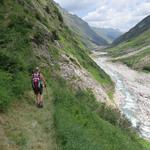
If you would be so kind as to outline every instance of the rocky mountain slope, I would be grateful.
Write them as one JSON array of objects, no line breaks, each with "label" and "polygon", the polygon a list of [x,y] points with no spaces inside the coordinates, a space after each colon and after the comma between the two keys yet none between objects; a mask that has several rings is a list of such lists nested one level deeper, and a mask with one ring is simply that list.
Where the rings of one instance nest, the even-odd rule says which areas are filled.
[{"label": "rocky mountain slope", "polygon": [[102,28],[92,27],[93,30],[100,36],[104,39],[110,44],[116,39],[122,35],[123,33],[120,31],[116,29],[110,28]]},{"label": "rocky mountain slope", "polygon": [[122,42],[128,41],[140,35],[149,29],[150,29],[150,15],[145,18],[134,27],[128,31],[128,32],[124,34],[113,42],[113,45],[116,45]]},{"label": "rocky mountain slope", "polygon": [[[147,142],[139,138],[131,128],[130,122],[121,115],[117,108],[112,107],[113,101],[113,94],[114,86],[109,76],[99,67],[93,62],[78,36],[71,32],[64,22],[62,16],[52,0],[6,0],[1,0],[0,3],[0,86],[0,149],[3,150],[49,150],[62,149],[69,150],[74,149],[83,150],[87,149],[104,150],[131,150],[135,149],[140,150],[144,150],[149,146]],[[36,108],[33,93],[31,87],[31,73],[35,66],[39,66],[47,81],[47,88],[44,92],[44,100],[45,104],[43,109]]]},{"label": "rocky mountain slope", "polygon": [[64,9],[62,8],[58,5],[57,5],[60,11],[61,12],[65,22],[73,32],[77,34],[80,38],[80,40],[84,43],[86,47],[91,48],[92,48],[98,45],[99,46],[103,46],[108,44],[106,40],[95,32],[94,31],[86,22],[77,16],[75,15],[73,15],[69,13]]},{"label": "rocky mountain slope", "polygon": [[113,57],[117,57],[114,59],[117,60],[121,61],[125,63],[129,66],[133,68],[138,70],[149,71],[150,69],[150,43],[150,16],[148,16],[144,19],[128,32],[123,35],[115,41],[112,45],[112,46],[108,51]]}]

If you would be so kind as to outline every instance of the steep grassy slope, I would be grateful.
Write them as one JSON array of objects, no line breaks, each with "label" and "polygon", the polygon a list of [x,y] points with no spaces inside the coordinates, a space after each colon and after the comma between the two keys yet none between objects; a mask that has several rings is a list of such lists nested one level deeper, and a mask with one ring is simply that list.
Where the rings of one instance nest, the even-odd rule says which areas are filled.
[{"label": "steep grassy slope", "polygon": [[118,30],[111,28],[102,28],[92,27],[92,28],[98,35],[102,37],[110,44],[116,39],[120,36],[123,35],[121,34],[123,33]]},{"label": "steep grassy slope", "polygon": [[136,134],[133,133],[129,126],[130,126],[127,120],[119,117],[120,115],[114,109],[108,108],[103,105],[98,104],[93,96],[91,92],[79,91],[75,92],[67,88],[64,94],[63,86],[56,92],[55,104],[57,113],[55,113],[55,119],[57,131],[58,139],[58,147],[64,150],[76,149],[81,150],[88,150],[86,149],[95,150],[131,150],[135,149],[140,150],[149,149],[149,144],[144,142],[137,138]]},{"label": "steep grassy slope", "polygon": [[[0,143],[0,149],[5,150],[26,150],[31,149],[35,150],[64,149],[66,150],[75,149],[81,150],[92,149],[114,150],[119,149],[132,150],[135,148],[141,150],[147,149],[130,129],[130,123],[121,116],[119,112],[96,102],[93,94],[89,91],[76,90],[60,77],[60,70],[59,61],[60,63],[62,53],[68,55],[74,56],[82,66],[90,72],[92,76],[101,83],[106,90],[109,87],[108,93],[113,90],[113,84],[110,79],[90,58],[87,51],[78,39],[66,26],[63,22],[63,18],[54,4],[53,1],[47,0],[9,0],[5,1],[0,0],[0,5],[0,87]],[[31,89],[30,77],[32,69],[38,65],[40,67],[47,81],[47,95],[44,96],[45,101],[45,105],[44,109],[39,109],[35,107],[33,95]]]},{"label": "steep grassy slope", "polygon": [[70,14],[65,10],[59,6],[58,7],[63,16],[65,22],[73,32],[77,34],[80,38],[80,40],[84,43],[86,47],[91,48],[95,47],[97,45],[101,46],[109,44],[107,42],[107,41],[95,32],[92,29],[88,24],[89,23],[87,23],[77,16],[75,15]]},{"label": "steep grassy slope", "polygon": [[[43,68],[49,64],[50,65],[58,66],[59,58],[61,54],[60,47],[56,43],[57,39],[61,44],[62,42],[63,49],[66,53],[74,55],[84,67],[88,68],[89,71],[99,74],[98,80],[102,80],[101,77],[109,83],[112,84],[110,79],[101,69],[101,73],[96,65],[89,57],[85,49],[82,44],[78,40],[78,38],[74,36],[64,24],[63,19],[61,15],[58,10],[50,0],[48,4],[48,2],[43,0],[39,2],[33,1],[21,1],[17,0],[19,1],[14,1],[14,5],[10,0],[6,2],[2,1],[0,13],[1,24],[0,25],[0,38],[1,36],[0,45],[0,55],[1,83],[2,87],[1,94],[1,108],[6,106],[9,101],[13,99],[12,96],[18,96],[22,95],[24,91],[30,89],[30,80],[28,77],[35,65],[39,65]],[[97,68],[95,70],[95,65]]]}]

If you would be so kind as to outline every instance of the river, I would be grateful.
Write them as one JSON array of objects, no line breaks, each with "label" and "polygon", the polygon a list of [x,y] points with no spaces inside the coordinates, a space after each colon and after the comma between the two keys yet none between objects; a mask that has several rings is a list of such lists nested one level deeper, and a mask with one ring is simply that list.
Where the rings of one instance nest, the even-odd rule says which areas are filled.
[{"label": "river", "polygon": [[150,74],[142,73],[143,72],[138,72],[129,68],[125,65],[120,63],[112,63],[109,58],[104,55],[106,53],[94,52],[94,60],[106,73],[110,75],[115,84],[115,97],[116,103],[119,108],[124,115],[130,120],[133,126],[133,127],[138,128],[138,130],[141,136],[145,138],[150,140]]}]

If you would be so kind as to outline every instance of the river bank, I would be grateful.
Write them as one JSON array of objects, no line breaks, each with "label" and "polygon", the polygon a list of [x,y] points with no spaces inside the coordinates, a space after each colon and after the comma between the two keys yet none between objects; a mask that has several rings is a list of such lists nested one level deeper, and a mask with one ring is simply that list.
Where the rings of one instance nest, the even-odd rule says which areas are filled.
[{"label": "river bank", "polygon": [[138,72],[129,68],[125,65],[120,63],[112,63],[109,58],[105,55],[107,53],[94,52],[93,57],[94,61],[109,75],[115,83],[116,90],[115,91],[115,97],[116,103],[119,108],[123,114],[125,114],[128,119],[132,122],[133,127],[137,128],[141,136],[145,138],[150,140],[150,75],[142,72]]}]

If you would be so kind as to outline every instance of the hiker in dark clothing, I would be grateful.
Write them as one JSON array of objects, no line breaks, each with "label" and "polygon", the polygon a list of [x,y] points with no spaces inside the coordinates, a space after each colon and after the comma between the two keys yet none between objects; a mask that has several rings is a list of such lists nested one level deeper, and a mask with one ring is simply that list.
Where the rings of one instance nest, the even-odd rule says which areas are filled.
[{"label": "hiker in dark clothing", "polygon": [[36,96],[36,101],[37,107],[43,107],[43,96],[42,98],[43,91],[43,87],[46,87],[46,82],[42,74],[41,72],[40,74],[40,71],[39,67],[36,67],[35,70],[32,75],[32,87]]}]

